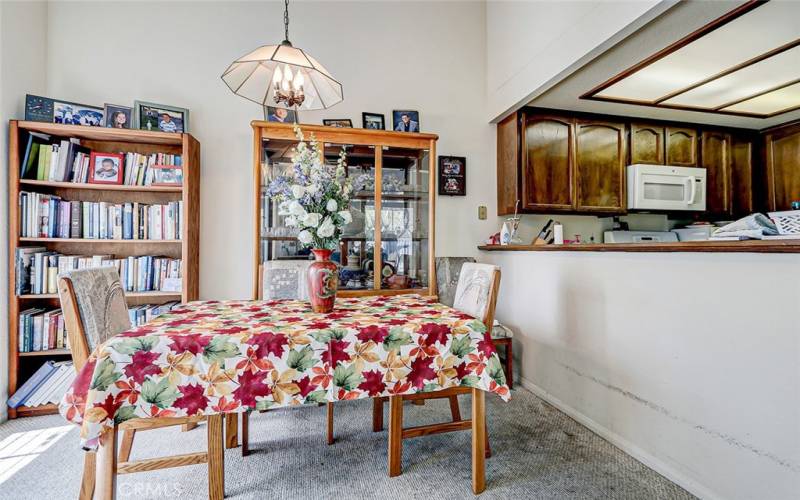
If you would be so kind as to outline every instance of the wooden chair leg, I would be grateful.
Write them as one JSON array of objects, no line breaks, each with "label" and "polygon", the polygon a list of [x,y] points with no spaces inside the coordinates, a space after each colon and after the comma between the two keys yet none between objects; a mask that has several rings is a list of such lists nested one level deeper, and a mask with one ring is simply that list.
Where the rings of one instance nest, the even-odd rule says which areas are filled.
[{"label": "wooden chair leg", "polygon": [[488,422],[487,422],[484,427],[485,427],[485,432],[484,430],[485,438],[485,455],[486,459],[491,458],[491,451],[489,438],[488,431]]},{"label": "wooden chair leg", "polygon": [[373,432],[379,432],[383,430],[383,409],[384,403],[387,398],[383,397],[379,397],[372,400],[373,406]]},{"label": "wooden chair leg", "polygon": [[125,429],[123,432],[123,436],[121,441],[118,458],[118,462],[128,462],[129,460],[136,431],[135,429]]},{"label": "wooden chair leg", "polygon": [[513,362],[512,341],[513,340],[509,339],[505,346],[506,366],[506,378],[509,389],[513,389]]},{"label": "wooden chair leg", "polygon": [[95,488],[96,468],[96,460],[97,454],[94,452],[86,452],[84,458],[84,463],[83,476],[79,496],[79,500],[92,500]]},{"label": "wooden chair leg", "polygon": [[334,442],[334,410],[332,401],[326,404],[327,422],[327,444],[331,446]]},{"label": "wooden chair leg", "polygon": [[457,395],[453,395],[448,397],[451,413],[453,423],[454,422],[461,421],[461,416]]},{"label": "wooden chair leg", "polygon": [[[208,438],[208,496],[209,500],[222,500],[224,497],[224,454],[223,415],[221,414],[207,416]],[[238,421],[235,417],[234,422]]]},{"label": "wooden chair leg", "polygon": [[243,458],[249,455],[249,411],[246,411],[241,414],[241,435],[242,445],[241,452]]},{"label": "wooden chair leg", "polygon": [[182,424],[182,432],[187,432],[192,430],[198,426],[198,422],[190,422],[188,423]]},{"label": "wooden chair leg", "polygon": [[390,406],[389,427],[388,450],[388,471],[390,477],[395,477],[400,475],[402,471],[402,445],[403,403],[402,396],[390,396],[389,401]]},{"label": "wooden chair leg", "polygon": [[225,420],[225,447],[228,449],[234,448],[238,446],[238,415],[234,413],[229,413],[224,416]]},{"label": "wooden chair leg", "polygon": [[472,393],[472,463],[472,486],[474,494],[481,494],[485,489],[485,450],[486,436],[485,403],[484,394],[482,390],[473,388]]},{"label": "wooden chair leg", "polygon": [[97,466],[98,472],[96,478],[96,488],[97,498],[101,500],[114,500],[116,496],[117,456],[117,436],[118,430],[116,424],[113,427],[106,429],[101,437],[102,443],[97,452]]}]

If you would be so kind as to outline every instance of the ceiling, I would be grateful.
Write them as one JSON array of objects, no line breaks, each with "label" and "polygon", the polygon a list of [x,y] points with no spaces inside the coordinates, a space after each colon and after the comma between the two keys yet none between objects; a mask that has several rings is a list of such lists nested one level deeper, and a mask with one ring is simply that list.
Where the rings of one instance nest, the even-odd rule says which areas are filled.
[{"label": "ceiling", "polygon": [[578,70],[531,103],[535,106],[732,126],[759,129],[800,119],[800,22],[800,2],[775,0],[765,3],[724,1],[716,2],[693,1],[680,2],[659,17]]}]

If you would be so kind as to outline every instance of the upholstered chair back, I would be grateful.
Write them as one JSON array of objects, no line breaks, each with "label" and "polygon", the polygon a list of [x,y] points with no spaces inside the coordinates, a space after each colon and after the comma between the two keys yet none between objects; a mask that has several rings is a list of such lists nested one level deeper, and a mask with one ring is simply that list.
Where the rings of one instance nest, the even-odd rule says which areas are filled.
[{"label": "upholstered chair back", "polygon": [[463,263],[474,263],[475,259],[471,257],[435,257],[437,293],[439,302],[451,307],[454,305],[455,295]]},{"label": "upholstered chair back", "polygon": [[99,267],[70,271],[59,275],[58,289],[74,362],[76,369],[80,369],[91,351],[111,337],[131,328],[125,295],[116,267]]},{"label": "upholstered chair back", "polygon": [[268,261],[263,264],[262,271],[262,294],[261,298],[266,300],[277,299],[290,299],[309,300],[306,273],[311,261],[289,260],[282,260],[280,261]]},{"label": "upholstered chair back", "polygon": [[453,307],[463,312],[483,321],[487,328],[491,329],[493,325],[495,308],[500,279],[500,269],[495,265],[466,262],[462,265],[454,300]]}]

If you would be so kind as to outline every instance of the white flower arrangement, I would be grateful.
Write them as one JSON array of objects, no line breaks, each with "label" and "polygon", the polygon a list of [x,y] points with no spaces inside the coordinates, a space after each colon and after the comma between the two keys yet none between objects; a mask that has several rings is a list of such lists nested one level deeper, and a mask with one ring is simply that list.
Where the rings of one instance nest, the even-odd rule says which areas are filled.
[{"label": "white flower arrangement", "polygon": [[353,221],[349,208],[353,187],[346,168],[346,152],[342,148],[336,165],[326,165],[322,151],[312,133],[310,143],[306,144],[304,136],[300,128],[295,126],[295,133],[299,141],[292,158],[293,167],[290,175],[275,178],[268,186],[268,195],[279,203],[279,215],[285,216],[285,225],[299,229],[298,240],[305,247],[333,250],[337,248],[343,227]]}]

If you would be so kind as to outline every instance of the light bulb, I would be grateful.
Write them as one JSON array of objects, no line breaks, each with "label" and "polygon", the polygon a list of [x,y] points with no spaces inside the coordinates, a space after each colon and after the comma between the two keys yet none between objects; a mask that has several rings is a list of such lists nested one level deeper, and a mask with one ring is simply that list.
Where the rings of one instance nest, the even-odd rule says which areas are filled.
[{"label": "light bulb", "polygon": [[277,85],[278,84],[282,81],[283,77],[282,71],[281,71],[280,67],[276,67],[273,78],[273,83]]},{"label": "light bulb", "polygon": [[293,74],[290,67],[286,65],[284,67],[284,71],[285,81],[289,82],[293,80]]},{"label": "light bulb", "polygon": [[301,71],[298,70],[298,71],[293,81],[293,85],[295,89],[296,90],[297,90],[301,89],[304,83],[304,78]]}]

